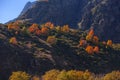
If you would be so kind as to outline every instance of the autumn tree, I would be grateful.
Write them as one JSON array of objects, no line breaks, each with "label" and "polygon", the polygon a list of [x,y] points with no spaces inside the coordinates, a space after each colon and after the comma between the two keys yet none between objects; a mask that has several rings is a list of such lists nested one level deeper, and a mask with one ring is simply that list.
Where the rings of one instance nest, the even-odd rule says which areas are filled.
[{"label": "autumn tree", "polygon": [[37,76],[33,76],[31,80],[40,80],[40,77]]},{"label": "autumn tree", "polygon": [[92,41],[92,39],[94,35],[94,30],[92,28],[87,35],[86,38],[87,41]]},{"label": "autumn tree", "polygon": [[28,30],[28,31],[32,33],[36,31],[37,29],[38,31],[38,24],[34,23],[35,24],[31,24],[33,25],[29,27]]},{"label": "autumn tree", "polygon": [[16,37],[11,37],[13,38],[10,38],[9,42],[12,44],[17,45],[18,43]]},{"label": "autumn tree", "polygon": [[80,46],[85,46],[87,43],[87,41],[85,40],[80,40],[79,42]]},{"label": "autumn tree", "polygon": [[112,40],[108,40],[107,42],[107,46],[110,46],[111,48],[112,44]]},{"label": "autumn tree", "polygon": [[93,42],[97,44],[99,42],[99,38],[97,36],[93,36]]},{"label": "autumn tree", "polygon": [[42,33],[43,32],[39,29],[35,31],[36,36],[37,35],[41,35]]},{"label": "autumn tree", "polygon": [[84,73],[81,71],[71,70],[67,72],[68,79],[66,80],[83,80],[83,78],[82,78]]},{"label": "autumn tree", "polygon": [[51,44],[55,44],[57,41],[56,37],[54,36],[48,36],[47,41],[47,42]]},{"label": "autumn tree", "polygon": [[95,46],[93,50],[95,53],[99,53],[99,47],[97,46]]},{"label": "autumn tree", "polygon": [[51,70],[45,73],[46,74],[42,76],[42,79],[45,80],[57,80],[57,77],[60,72],[61,71],[57,70],[53,69],[54,70]]},{"label": "autumn tree", "polygon": [[69,32],[70,30],[69,26],[68,25],[64,25],[62,28],[62,31],[65,32]]},{"label": "autumn tree", "polygon": [[94,80],[92,74],[88,71],[86,69],[85,73],[84,71],[78,71],[76,70],[64,71],[65,70],[61,71],[57,77],[57,80]]},{"label": "autumn tree", "polygon": [[19,71],[15,72],[13,72],[11,76],[10,75],[9,80],[30,80],[30,78],[31,76],[25,72]]},{"label": "autumn tree", "polygon": [[17,24],[13,23],[9,23],[8,26],[8,30],[15,30],[16,31],[20,30],[20,28]]},{"label": "autumn tree", "polygon": [[120,71],[112,71],[112,72],[105,75],[103,79],[104,80],[120,80]]},{"label": "autumn tree", "polygon": [[48,30],[49,32],[48,28],[44,27],[43,26],[41,30],[42,34],[48,34]]},{"label": "autumn tree", "polygon": [[47,27],[51,29],[54,29],[54,24],[50,22],[46,22],[48,23],[45,23],[45,27]]},{"label": "autumn tree", "polygon": [[94,31],[95,30],[91,29],[88,34],[89,35],[93,36],[94,35]]},{"label": "autumn tree", "polygon": [[61,27],[59,26],[58,26],[54,28],[58,31],[61,31]]},{"label": "autumn tree", "polygon": [[63,70],[58,74],[58,75],[56,80],[70,80],[68,78],[67,71]]},{"label": "autumn tree", "polygon": [[88,45],[85,50],[87,50],[85,51],[89,54],[93,54],[94,53],[93,48],[92,46]]}]

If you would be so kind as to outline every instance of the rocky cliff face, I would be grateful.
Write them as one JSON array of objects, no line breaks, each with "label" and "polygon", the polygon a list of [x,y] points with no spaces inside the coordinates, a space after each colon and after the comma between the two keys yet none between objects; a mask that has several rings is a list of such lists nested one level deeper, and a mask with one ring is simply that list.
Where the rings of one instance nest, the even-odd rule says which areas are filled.
[{"label": "rocky cliff face", "polygon": [[68,25],[73,26],[75,27],[73,28],[77,28],[77,24],[80,20],[81,18],[81,14],[82,6],[84,5],[83,2],[85,1],[81,0],[82,1],[78,0],[73,0],[75,1],[71,0],[50,0],[48,1],[37,1],[37,3],[33,7],[29,9],[23,14],[18,17],[18,19],[31,19],[31,22],[42,23],[46,23],[44,22],[50,21],[58,25],[70,24]]},{"label": "rocky cliff face", "polygon": [[85,10],[83,14],[82,19],[80,23],[80,28],[84,29],[84,30],[88,29],[92,27],[94,28],[98,36],[102,38],[101,39],[105,40],[107,39],[111,39],[115,42],[120,42],[120,1],[118,0],[95,0],[93,1],[90,2],[89,0],[89,3],[86,5]]},{"label": "rocky cliff face", "polygon": [[[115,42],[120,42],[120,7],[120,1],[118,0],[83,0],[50,0],[46,1],[46,0],[44,1],[36,1],[38,2],[34,3],[34,7],[32,4],[30,5],[28,3],[23,11],[23,13],[16,19],[18,20],[22,20],[27,19],[31,22],[34,23],[39,23],[41,24],[50,21],[57,25],[63,25],[67,24],[71,26],[73,27],[71,28],[78,28],[78,24],[79,22],[79,27],[85,30],[90,29],[88,28],[94,27],[96,34],[103,40],[111,39]],[[31,9],[30,7],[32,5]]]},{"label": "rocky cliff face", "polygon": [[25,11],[29,11],[27,10],[31,8],[34,6],[36,2],[37,1],[33,2],[27,2],[25,6],[19,16],[21,16],[25,14],[27,12]]}]

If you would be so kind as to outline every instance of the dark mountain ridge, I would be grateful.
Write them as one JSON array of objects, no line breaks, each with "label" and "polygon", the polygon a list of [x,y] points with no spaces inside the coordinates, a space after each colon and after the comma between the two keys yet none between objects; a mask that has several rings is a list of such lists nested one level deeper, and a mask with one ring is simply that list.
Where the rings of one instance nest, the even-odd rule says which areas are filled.
[{"label": "dark mountain ridge", "polygon": [[[115,42],[120,42],[120,16],[120,4],[119,0],[83,0],[50,0],[46,1],[46,0],[44,1],[36,1],[32,3],[27,3],[25,7],[18,18],[15,20],[22,20],[26,21],[26,20],[32,23],[37,23],[41,24],[49,21],[54,23],[55,24],[59,25],[63,25],[67,24],[71,26],[73,27],[71,28],[78,28],[78,25],[80,29],[86,30],[91,28],[91,27],[95,29],[95,33],[103,40],[111,39]],[[30,7],[31,6],[33,7]]]},{"label": "dark mountain ridge", "polygon": [[81,18],[80,13],[81,15],[82,6],[84,5],[82,0],[81,1],[79,0],[74,0],[76,1],[70,0],[49,0],[48,2],[44,1],[40,1],[35,4],[35,6],[30,9],[27,10],[25,14],[19,16],[18,19],[31,19],[31,23],[32,22],[40,23],[41,24],[49,21],[54,23],[58,25],[70,24],[68,25],[73,26],[75,27],[73,28],[77,28],[77,24],[80,20]]}]

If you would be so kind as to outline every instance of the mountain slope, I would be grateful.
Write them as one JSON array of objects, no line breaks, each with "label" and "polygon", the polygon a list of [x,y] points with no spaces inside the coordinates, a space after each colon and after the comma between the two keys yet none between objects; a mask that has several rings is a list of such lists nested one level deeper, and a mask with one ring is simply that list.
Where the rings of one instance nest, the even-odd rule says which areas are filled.
[{"label": "mountain slope", "polygon": [[48,2],[44,1],[40,1],[36,3],[34,7],[30,9],[25,13],[17,18],[20,19],[31,19],[31,22],[42,23],[48,22],[49,21],[54,23],[58,25],[62,25],[69,24],[69,25],[75,27],[73,28],[77,28],[77,24],[80,20],[81,18],[81,14],[82,6],[84,5],[83,1],[84,2],[83,0],[79,1],[81,0],[57,0],[58,1],[54,0],[49,0]]},{"label": "mountain slope", "polygon": [[89,3],[86,7],[86,8],[84,12],[84,14],[80,23],[80,27],[85,30],[85,29],[89,29],[91,27],[95,29],[95,31],[99,37],[104,40],[111,39],[115,42],[120,42],[120,4],[119,0],[113,0],[115,1],[111,0],[94,0],[96,1],[89,2]]},{"label": "mountain slope", "polygon": [[73,28],[78,28],[78,22],[79,24],[79,28],[86,30],[92,27],[94,27],[96,34],[104,40],[111,39],[115,42],[120,42],[120,35],[119,37],[120,31],[120,11],[120,4],[119,0],[113,0],[115,1],[109,0],[56,0],[50,0],[46,1],[37,1],[32,8],[31,8],[26,11],[24,9],[23,12],[25,11],[25,13],[20,15],[17,19],[18,20],[26,20],[33,23],[39,23],[41,24],[50,21],[58,25],[63,25],[67,24],[71,26]]},{"label": "mountain slope", "polygon": [[[3,80],[8,80],[8,78],[13,71],[25,71],[29,73],[30,74],[36,74],[41,75],[45,73],[47,71],[53,69],[58,69],[63,70],[61,69],[69,70],[73,69],[80,70],[85,70],[87,69],[93,72],[98,73],[104,73],[109,72],[113,70],[120,70],[120,63],[119,65],[120,57],[120,50],[115,46],[114,45],[115,49],[106,45],[102,44],[102,42],[97,43],[99,44],[92,43],[94,42],[89,41],[83,46],[79,46],[80,42],[79,44],[80,39],[83,40],[81,39],[85,40],[86,32],[73,29],[68,30],[70,29],[69,28],[65,29],[62,27],[63,29],[58,28],[60,27],[51,27],[53,28],[46,27],[49,29],[45,30],[42,29],[45,29],[45,24],[36,26],[38,27],[37,30],[41,30],[46,32],[42,33],[41,32],[36,34],[36,30],[35,32],[30,32],[31,26],[34,26],[35,24],[32,25],[27,23],[25,24],[18,24],[18,21],[11,26],[11,24],[7,25],[0,25],[0,67],[0,79]],[[97,46],[100,48],[99,53],[94,53],[90,54],[86,52],[86,46],[88,45],[92,45],[93,47]],[[47,38],[51,36],[55,36],[51,38],[53,39],[49,39],[50,40],[49,42]],[[54,41],[54,44],[50,44],[50,42],[53,43]],[[65,31],[60,31],[63,30]]]}]

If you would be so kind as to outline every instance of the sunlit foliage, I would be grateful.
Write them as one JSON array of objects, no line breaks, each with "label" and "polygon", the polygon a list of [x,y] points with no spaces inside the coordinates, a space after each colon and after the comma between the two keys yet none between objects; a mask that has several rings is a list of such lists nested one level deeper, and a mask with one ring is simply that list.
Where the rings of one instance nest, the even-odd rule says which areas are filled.
[{"label": "sunlit foliage", "polygon": [[68,25],[64,25],[62,28],[62,31],[65,32],[69,32],[70,30],[69,26]]},{"label": "sunlit foliage", "polygon": [[50,28],[50,29],[54,29],[54,24],[50,22],[47,22],[47,24],[46,22],[44,26]]},{"label": "sunlit foliage", "polygon": [[37,35],[41,35],[42,33],[43,32],[39,29],[35,31],[36,36]]},{"label": "sunlit foliage", "polygon": [[99,38],[97,36],[93,36],[93,42],[97,44],[99,42]]},{"label": "sunlit foliage", "polygon": [[61,72],[58,70],[53,69],[55,70],[51,70],[45,73],[46,74],[42,76],[43,80],[57,80],[57,75]]},{"label": "sunlit foliage", "polygon": [[94,33],[94,30],[92,28],[87,35],[86,38],[87,41],[91,41],[93,37]]},{"label": "sunlit foliage", "polygon": [[20,28],[17,24],[13,23],[9,23],[8,26],[8,30],[13,30],[18,31]]},{"label": "sunlit foliage", "polygon": [[10,37],[9,43],[16,45],[18,44],[16,37],[12,37],[11,39]]},{"label": "sunlit foliage", "polygon": [[42,34],[48,34],[48,30],[49,32],[48,28],[44,27],[43,26],[41,30]]},{"label": "sunlit foliage", "polygon": [[33,76],[31,80],[40,80],[40,77],[38,76]]},{"label": "sunlit foliage", "polygon": [[48,36],[47,41],[47,42],[51,44],[55,44],[57,40],[55,36]]},{"label": "sunlit foliage", "polygon": [[112,45],[112,40],[108,40],[107,43],[107,45],[111,47]]},{"label": "sunlit foliage", "polygon": [[92,46],[88,45],[85,50],[87,50],[85,51],[89,54],[93,54],[94,53],[93,48]]},{"label": "sunlit foliage", "polygon": [[86,40],[80,40],[79,44],[80,42],[80,46],[84,46],[88,43],[87,42]]},{"label": "sunlit foliage", "polygon": [[29,32],[33,33],[34,32],[37,30],[38,30],[38,24],[34,23],[35,24],[31,24],[33,25],[28,28]]},{"label": "sunlit foliage", "polygon": [[104,76],[103,80],[120,80],[120,71],[114,71],[110,73],[109,73]]},{"label": "sunlit foliage", "polygon": [[10,75],[9,80],[30,80],[30,78],[31,76],[25,72],[19,71],[15,72],[13,72],[11,76]]}]

